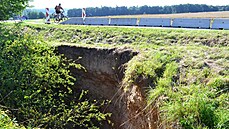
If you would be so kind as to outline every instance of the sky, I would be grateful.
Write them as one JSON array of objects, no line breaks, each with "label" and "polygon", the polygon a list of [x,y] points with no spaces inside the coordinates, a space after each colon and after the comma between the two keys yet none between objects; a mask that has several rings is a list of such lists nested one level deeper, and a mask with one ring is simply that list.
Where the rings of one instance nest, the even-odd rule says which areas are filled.
[{"label": "sky", "polygon": [[33,5],[35,9],[50,8],[54,8],[57,4],[61,3],[62,7],[65,8],[71,9],[74,8],[78,8],[97,7],[106,6],[110,7],[123,6],[131,7],[129,6],[141,6],[145,5],[152,6],[164,6],[168,5],[187,4],[198,4],[217,5],[229,5],[229,0],[33,0],[33,2],[30,2],[30,5]]}]

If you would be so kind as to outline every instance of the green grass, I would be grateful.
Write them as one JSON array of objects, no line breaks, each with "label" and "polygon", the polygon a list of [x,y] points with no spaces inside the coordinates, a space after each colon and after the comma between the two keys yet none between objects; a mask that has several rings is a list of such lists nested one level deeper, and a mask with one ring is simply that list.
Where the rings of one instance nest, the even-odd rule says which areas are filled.
[{"label": "green grass", "polygon": [[141,78],[146,79],[150,79],[151,83],[147,86],[147,94],[148,110],[156,106],[159,111],[159,119],[161,123],[157,126],[168,127],[177,127],[188,129],[201,128],[210,129],[227,129],[229,126],[229,55],[229,31],[209,30],[196,30],[170,29],[130,28],[110,27],[81,26],[59,25],[35,25],[23,23],[20,31],[38,36],[53,45],[59,45],[63,44],[72,45],[92,47],[106,47],[129,48],[141,52],[131,60],[127,65],[123,81],[125,85],[123,87],[126,91]]},{"label": "green grass", "polygon": [[106,44],[125,44],[140,45],[144,44],[155,45],[194,45],[217,46],[229,46],[229,31],[205,30],[195,30],[173,29],[163,29],[157,28],[159,29],[141,28],[131,28],[109,27],[83,26],[61,25],[38,25],[24,24],[28,27],[37,30],[37,31],[33,33],[39,32],[39,34],[45,35],[45,39],[49,41],[55,41],[73,43],[78,43],[95,44],[99,43]]},{"label": "green grass", "polygon": [[[229,107],[228,105],[229,101],[228,97],[229,93],[229,75],[228,67],[229,61],[228,59],[229,51],[228,47],[214,48],[216,47],[194,46],[166,46],[155,50],[147,48],[148,53],[139,55],[129,62],[125,75],[124,81],[127,82],[126,89],[133,84],[136,84],[139,77],[152,79],[148,89],[148,106],[154,108],[156,107],[161,110],[159,111],[161,124],[157,126],[170,127],[193,128],[191,129],[200,128],[209,128],[226,129],[229,125]],[[216,58],[210,58],[216,55],[214,51],[218,51],[220,56]]]},{"label": "green grass", "polygon": [[27,19],[29,20],[25,20],[22,22],[29,24],[44,24],[45,23],[45,19]]}]

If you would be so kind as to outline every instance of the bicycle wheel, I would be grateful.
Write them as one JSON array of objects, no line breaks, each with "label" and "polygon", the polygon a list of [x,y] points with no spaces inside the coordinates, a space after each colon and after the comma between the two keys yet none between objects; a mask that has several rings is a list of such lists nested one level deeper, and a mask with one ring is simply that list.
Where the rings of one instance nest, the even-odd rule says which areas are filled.
[{"label": "bicycle wheel", "polygon": [[64,16],[63,19],[63,21],[68,20],[68,16]]},{"label": "bicycle wheel", "polygon": [[57,23],[61,22],[60,21],[59,15],[56,15],[54,18],[54,22]]}]

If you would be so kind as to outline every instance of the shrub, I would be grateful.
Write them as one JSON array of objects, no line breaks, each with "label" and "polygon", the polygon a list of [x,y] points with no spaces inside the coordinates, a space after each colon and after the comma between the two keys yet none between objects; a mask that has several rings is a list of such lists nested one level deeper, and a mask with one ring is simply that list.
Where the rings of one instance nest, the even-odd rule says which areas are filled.
[{"label": "shrub", "polygon": [[[33,127],[56,128],[98,128],[103,120],[104,122],[110,114],[104,114],[99,111],[100,106],[98,102],[90,102],[82,97],[84,93],[77,92],[73,90],[73,83],[76,79],[71,76],[69,69],[69,67],[73,67],[80,68],[80,65],[70,62],[54,53],[55,48],[48,45],[43,41],[37,37],[32,36],[28,34],[19,33],[20,26],[13,27],[9,29],[1,26],[0,49],[0,95],[2,99],[0,103],[12,112],[12,116],[17,118],[18,121],[26,125]],[[68,62],[67,64],[62,62]],[[18,109],[16,110],[10,110],[12,109]]]},{"label": "shrub", "polygon": [[23,127],[19,126],[15,120],[14,118],[13,120],[11,119],[10,118],[7,114],[5,110],[4,112],[1,108],[0,111],[0,128],[11,129],[25,129],[25,127]]}]

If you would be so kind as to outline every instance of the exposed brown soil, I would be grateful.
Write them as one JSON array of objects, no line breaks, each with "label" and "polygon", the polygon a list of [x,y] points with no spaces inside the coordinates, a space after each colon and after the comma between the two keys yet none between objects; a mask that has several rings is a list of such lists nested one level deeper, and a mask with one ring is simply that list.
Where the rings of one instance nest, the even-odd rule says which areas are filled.
[{"label": "exposed brown soil", "polygon": [[[90,48],[86,48],[71,46],[58,46],[58,52],[65,55],[67,58],[72,59],[79,63],[85,67],[86,71],[83,70],[71,69],[71,71],[77,79],[76,88],[84,89],[85,90],[89,90],[89,94],[93,99],[104,100],[111,100],[111,102],[108,106],[104,108],[105,112],[111,112],[112,114],[111,120],[114,124],[113,126],[106,124],[100,128],[109,129],[150,129],[156,128],[157,117],[156,113],[148,113],[150,112],[143,109],[146,107],[145,91],[144,90],[148,80],[142,80],[138,83],[130,87],[128,92],[124,92],[122,85],[122,79],[124,75],[124,64],[133,58],[133,57],[139,53],[126,49],[108,49]],[[83,57],[80,60],[79,57]]]}]

